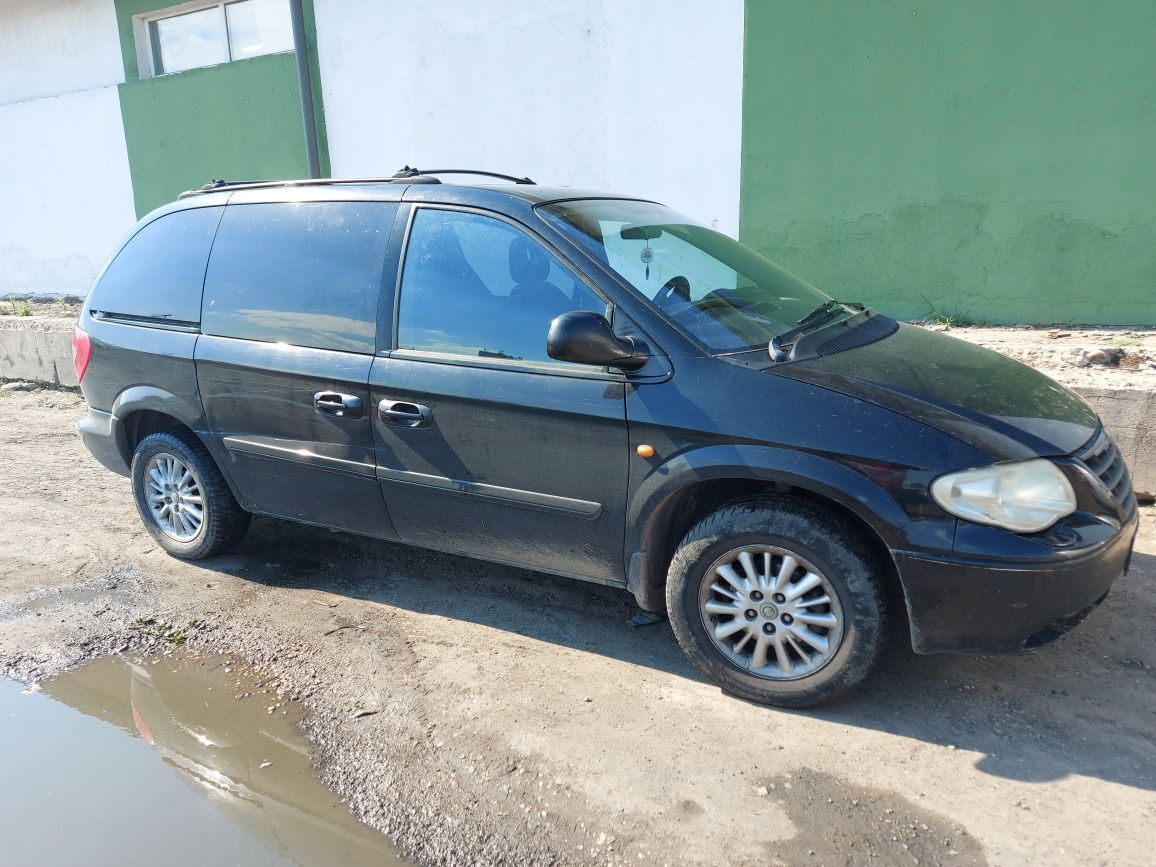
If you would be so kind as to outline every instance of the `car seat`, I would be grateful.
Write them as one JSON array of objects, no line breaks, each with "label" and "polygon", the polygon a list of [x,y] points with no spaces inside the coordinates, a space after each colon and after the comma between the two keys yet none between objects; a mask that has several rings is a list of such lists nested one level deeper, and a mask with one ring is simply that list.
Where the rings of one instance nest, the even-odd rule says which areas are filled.
[{"label": "car seat", "polygon": [[571,299],[558,287],[547,280],[551,269],[550,257],[541,247],[526,238],[519,236],[511,240],[509,248],[509,272],[516,284],[510,292],[510,297],[518,308],[545,316],[547,321],[571,308]]}]

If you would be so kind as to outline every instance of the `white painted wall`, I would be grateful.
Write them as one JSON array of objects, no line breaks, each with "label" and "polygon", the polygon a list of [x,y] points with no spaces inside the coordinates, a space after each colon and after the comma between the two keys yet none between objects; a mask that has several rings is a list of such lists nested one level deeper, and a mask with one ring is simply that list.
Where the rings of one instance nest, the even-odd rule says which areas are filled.
[{"label": "white painted wall", "polygon": [[124,78],[113,0],[0,0],[0,167],[0,294],[54,292],[83,295],[107,255],[136,219],[117,87]]},{"label": "white painted wall", "polygon": [[0,0],[0,104],[51,96],[124,82],[124,73],[113,0]]},{"label": "white painted wall", "polygon": [[634,194],[658,200],[734,236],[738,229],[743,17],[743,0],[445,0],[419,4],[408,0],[315,0],[321,75],[333,174],[343,176],[390,174],[403,165],[481,168],[534,177],[535,181]]},{"label": "white painted wall", "polygon": [[113,86],[48,98],[0,106],[0,194],[0,294],[51,292],[84,294],[105,258],[136,219],[117,88]]}]

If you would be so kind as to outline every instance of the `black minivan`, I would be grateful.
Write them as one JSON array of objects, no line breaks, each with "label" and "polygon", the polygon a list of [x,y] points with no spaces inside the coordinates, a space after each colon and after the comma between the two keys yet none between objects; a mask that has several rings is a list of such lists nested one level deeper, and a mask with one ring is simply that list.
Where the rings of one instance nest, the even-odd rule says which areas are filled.
[{"label": "black minivan", "polygon": [[1126,467],[1094,412],[1081,399],[1029,367],[939,333],[904,325],[860,304],[834,300],[746,247],[651,201],[531,184],[451,184],[410,169],[395,178],[208,185],[141,219],[98,276],[74,332],[77,374],[90,410],[78,427],[89,450],[108,468],[131,477],[140,515],[157,543],[178,558],[208,558],[240,540],[254,512],[627,588],[644,610],[666,610],[680,645],[700,671],[734,695],[779,706],[807,706],[832,698],[863,679],[880,655],[889,625],[906,623],[916,652],[1006,652],[1043,646],[1083,620],[1127,568],[1139,518]]}]

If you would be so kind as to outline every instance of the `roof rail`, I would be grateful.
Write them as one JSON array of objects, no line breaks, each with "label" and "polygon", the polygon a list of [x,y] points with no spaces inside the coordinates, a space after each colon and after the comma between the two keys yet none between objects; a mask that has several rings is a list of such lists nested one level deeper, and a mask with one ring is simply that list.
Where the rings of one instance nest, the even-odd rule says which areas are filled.
[{"label": "roof rail", "polygon": [[[236,181],[214,180],[196,189],[184,191],[178,195],[178,199],[219,191],[274,188],[283,187],[378,183],[400,183],[399,179],[391,177],[368,177],[364,178],[330,178],[253,181]],[[439,183],[436,179],[431,178],[423,182],[430,183]],[[414,180],[407,180],[406,183],[414,183]]]},{"label": "roof rail", "polygon": [[224,187],[228,187],[246,185],[253,185],[265,183],[271,183],[267,181],[249,180],[239,181],[229,181],[221,179],[212,179],[207,183],[203,185],[199,189],[193,192],[209,192]]},{"label": "roof rail", "polygon": [[463,174],[497,178],[510,181],[516,184],[536,184],[528,177],[518,178],[514,176],[486,171],[461,169],[421,170],[407,166],[388,177],[331,178],[274,180],[255,180],[233,181],[213,179],[199,188],[185,191],[178,195],[178,199],[222,190],[255,189],[278,187],[327,185],[334,184],[400,183],[441,183],[434,175],[441,174]]},{"label": "roof rail", "polygon": [[497,178],[510,181],[516,184],[535,185],[534,181],[528,177],[518,177],[510,175],[482,170],[464,169],[451,169],[421,170],[407,165],[392,176],[396,179],[406,179],[424,175],[455,174],[463,174]]}]

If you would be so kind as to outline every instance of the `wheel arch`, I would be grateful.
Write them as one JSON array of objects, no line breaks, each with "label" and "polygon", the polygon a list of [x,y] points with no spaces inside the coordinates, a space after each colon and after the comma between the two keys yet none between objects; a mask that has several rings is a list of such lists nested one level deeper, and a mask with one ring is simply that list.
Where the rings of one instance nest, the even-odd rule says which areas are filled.
[{"label": "wheel arch", "polygon": [[172,416],[153,410],[142,409],[134,411],[123,420],[124,437],[129,461],[141,441],[151,434],[163,431],[177,431],[203,444],[203,439],[194,432],[189,426]]},{"label": "wheel arch", "polygon": [[628,586],[643,609],[657,611],[665,606],[666,570],[680,541],[695,524],[727,503],[772,495],[800,497],[838,515],[851,524],[876,555],[885,570],[888,594],[903,599],[892,550],[902,538],[902,526],[909,520],[898,503],[874,482],[843,464],[821,455],[764,447],[714,446],[678,456],[647,477],[632,499],[628,514]]},{"label": "wheel arch", "polygon": [[152,386],[135,386],[124,390],[119,394],[112,407],[116,444],[127,466],[131,465],[133,455],[139,442],[152,433],[164,430],[178,429],[205,447],[235,498],[244,503],[208,433],[206,420],[199,404]]},{"label": "wheel arch", "polygon": [[115,400],[111,411],[115,420],[117,445],[127,463],[131,462],[133,453],[141,440],[151,433],[174,427],[183,428],[208,448],[204,431],[204,417],[199,406],[163,390],[150,386],[133,386],[122,391]]}]

